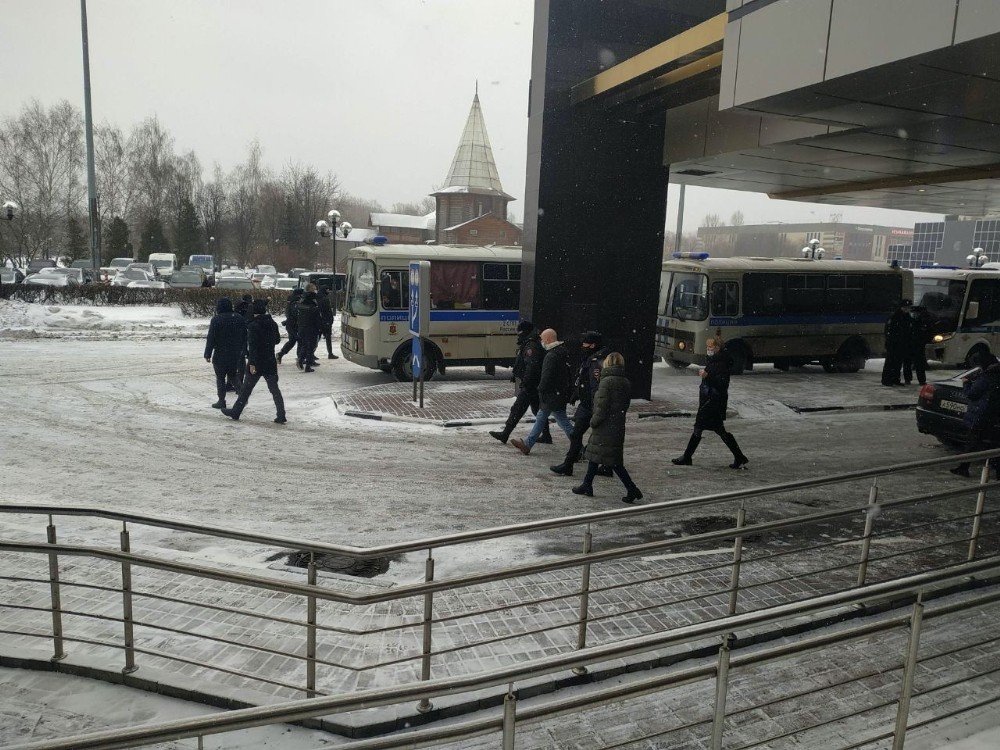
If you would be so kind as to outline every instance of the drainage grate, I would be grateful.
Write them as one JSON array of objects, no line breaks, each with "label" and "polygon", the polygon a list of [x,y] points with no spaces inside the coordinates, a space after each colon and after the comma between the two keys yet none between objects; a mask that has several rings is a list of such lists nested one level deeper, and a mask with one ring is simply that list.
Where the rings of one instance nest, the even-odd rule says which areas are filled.
[{"label": "drainage grate", "polygon": [[[386,573],[395,558],[385,557],[377,557],[361,559],[331,554],[317,553],[314,558],[318,570],[365,578],[373,578]],[[265,559],[270,562],[284,560],[287,565],[294,567],[307,568],[310,558],[310,553],[306,551],[282,551],[274,554]]]}]

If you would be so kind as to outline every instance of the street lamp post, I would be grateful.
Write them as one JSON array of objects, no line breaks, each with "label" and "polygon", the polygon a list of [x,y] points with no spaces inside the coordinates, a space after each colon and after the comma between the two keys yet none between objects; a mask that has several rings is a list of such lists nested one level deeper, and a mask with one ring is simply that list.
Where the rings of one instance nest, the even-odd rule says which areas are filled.
[{"label": "street lamp post", "polygon": [[321,220],[316,223],[316,229],[320,236],[325,237],[330,237],[333,243],[332,254],[332,271],[336,275],[337,255],[336,241],[338,227],[341,227],[341,233],[345,238],[348,233],[353,227],[349,222],[341,221],[341,213],[335,209],[328,212],[327,216],[327,220]]},{"label": "street lamp post", "polygon": [[808,259],[818,260],[822,259],[825,253],[824,248],[820,247],[820,240],[813,238],[815,239],[809,240],[808,246],[802,248],[802,256]]},{"label": "street lamp post", "polygon": [[990,260],[982,247],[976,247],[966,259],[970,268],[980,268]]},{"label": "street lamp post", "polygon": [[84,82],[84,114],[88,191],[88,203],[92,268],[96,274],[100,267],[100,222],[96,181],[91,94],[88,29],[86,0],[81,0],[81,26]]}]

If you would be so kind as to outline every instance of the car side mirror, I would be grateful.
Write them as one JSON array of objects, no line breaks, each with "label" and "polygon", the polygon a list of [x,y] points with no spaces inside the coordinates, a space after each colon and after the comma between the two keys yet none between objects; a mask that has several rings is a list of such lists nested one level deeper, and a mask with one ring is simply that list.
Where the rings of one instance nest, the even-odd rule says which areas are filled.
[{"label": "car side mirror", "polygon": [[965,316],[965,320],[976,320],[979,316],[979,301],[969,301],[967,312]]}]

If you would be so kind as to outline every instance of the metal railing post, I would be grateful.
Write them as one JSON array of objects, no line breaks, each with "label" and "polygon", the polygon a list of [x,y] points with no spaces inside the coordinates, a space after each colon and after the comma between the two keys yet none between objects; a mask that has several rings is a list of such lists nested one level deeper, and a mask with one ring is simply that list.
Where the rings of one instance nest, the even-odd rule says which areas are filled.
[{"label": "metal railing post", "polygon": [[[986,496],[985,489],[982,487],[977,495],[976,509],[974,515],[967,556],[967,561],[970,562],[974,560],[976,556],[981,525],[981,520],[984,509]],[[989,476],[990,464],[988,459],[984,464],[980,478],[980,485],[986,485],[989,480]]]},{"label": "metal railing post", "polygon": [[728,688],[728,679],[730,659],[731,644],[735,637],[734,633],[729,633],[723,636],[718,656],[715,705],[710,746],[711,750],[722,750]]},{"label": "metal railing post", "polygon": [[[316,625],[317,621],[317,599],[311,595],[306,598],[307,608],[306,639],[306,691],[307,697],[316,697],[316,667],[317,633]],[[310,552],[309,562],[307,568],[307,581],[310,586],[317,586],[317,573],[314,553]]]},{"label": "metal railing post", "polygon": [[514,750],[515,744],[516,705],[517,699],[513,689],[513,682],[508,686],[508,691],[504,698],[504,705],[502,729],[502,746],[503,750]]},{"label": "metal railing post", "polygon": [[[579,609],[578,642],[576,647],[583,650],[586,646],[587,634],[587,626],[589,614],[589,594],[591,566],[589,562],[582,565],[581,586]],[[591,527],[587,524],[583,542],[583,555],[590,554],[592,547],[592,538]],[[572,669],[574,674],[581,675],[587,674],[587,666],[581,665]]]},{"label": "metal railing post", "polygon": [[[728,614],[732,615],[736,613],[740,580],[743,542],[743,535],[738,533],[734,540],[733,559]],[[745,501],[742,501],[738,511],[736,527],[738,530],[743,528],[746,518]]]},{"label": "metal railing post", "polygon": [[[65,658],[66,654],[63,647],[63,634],[61,616],[61,604],[58,557],[54,551],[48,555],[53,641],[53,653],[52,661],[57,661]],[[54,545],[58,542],[52,515],[48,514],[49,522],[46,531],[48,543]]]},{"label": "metal railing post", "polygon": [[[429,681],[431,674],[432,626],[433,616],[433,592],[429,592],[424,595],[423,632],[421,674],[421,681]],[[433,582],[434,572],[434,566],[433,549],[429,549],[425,567],[425,582]],[[428,698],[424,698],[418,703],[417,710],[421,713],[425,713],[431,710],[432,704]]]},{"label": "metal railing post", "polygon": [[[121,566],[122,572],[123,620],[125,653],[125,666],[122,670],[123,674],[130,674],[138,669],[135,663],[132,593],[131,564],[124,560]],[[130,541],[127,523],[123,520],[120,535],[120,547],[123,553],[130,553]]]},{"label": "metal railing post", "polygon": [[862,538],[862,543],[861,558],[858,571],[856,586],[860,587],[865,584],[870,554],[871,539],[873,532],[874,521],[878,513],[877,502],[878,504],[878,488],[877,483],[878,479],[877,477],[872,480],[872,485],[870,490],[868,507],[866,512],[864,532]]},{"label": "metal railing post", "polygon": [[905,659],[904,668],[893,739],[892,750],[903,750],[908,720],[909,709],[918,657],[921,627],[924,606],[922,600],[922,593],[918,593],[909,624],[909,640]]}]

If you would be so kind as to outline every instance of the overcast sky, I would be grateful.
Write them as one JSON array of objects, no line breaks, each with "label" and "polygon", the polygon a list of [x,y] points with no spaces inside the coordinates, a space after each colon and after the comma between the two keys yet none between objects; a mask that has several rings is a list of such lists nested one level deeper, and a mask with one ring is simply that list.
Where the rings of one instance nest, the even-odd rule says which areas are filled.
[{"label": "overcast sky", "polygon": [[[226,170],[242,159],[249,143],[258,138],[271,167],[295,161],[334,171],[347,191],[384,202],[417,201],[445,178],[470,106],[477,77],[487,126],[503,186],[519,200],[512,207],[518,218],[523,215],[527,123],[526,112],[531,50],[533,0],[88,0],[94,116],[127,127],[155,113],[175,137],[178,151],[195,149],[207,172],[217,160]],[[74,0],[3,0],[0,27],[3,73],[0,117],[14,114],[32,97],[48,104],[64,98],[82,108],[82,72],[78,2]],[[726,219],[739,207],[747,222],[827,220],[832,211],[842,211],[845,220],[907,226],[927,215],[873,209],[843,208],[771,201],[762,195],[691,188],[687,194],[686,229],[694,229],[706,213],[716,212]],[[673,227],[676,213],[668,208],[668,226]]]}]

